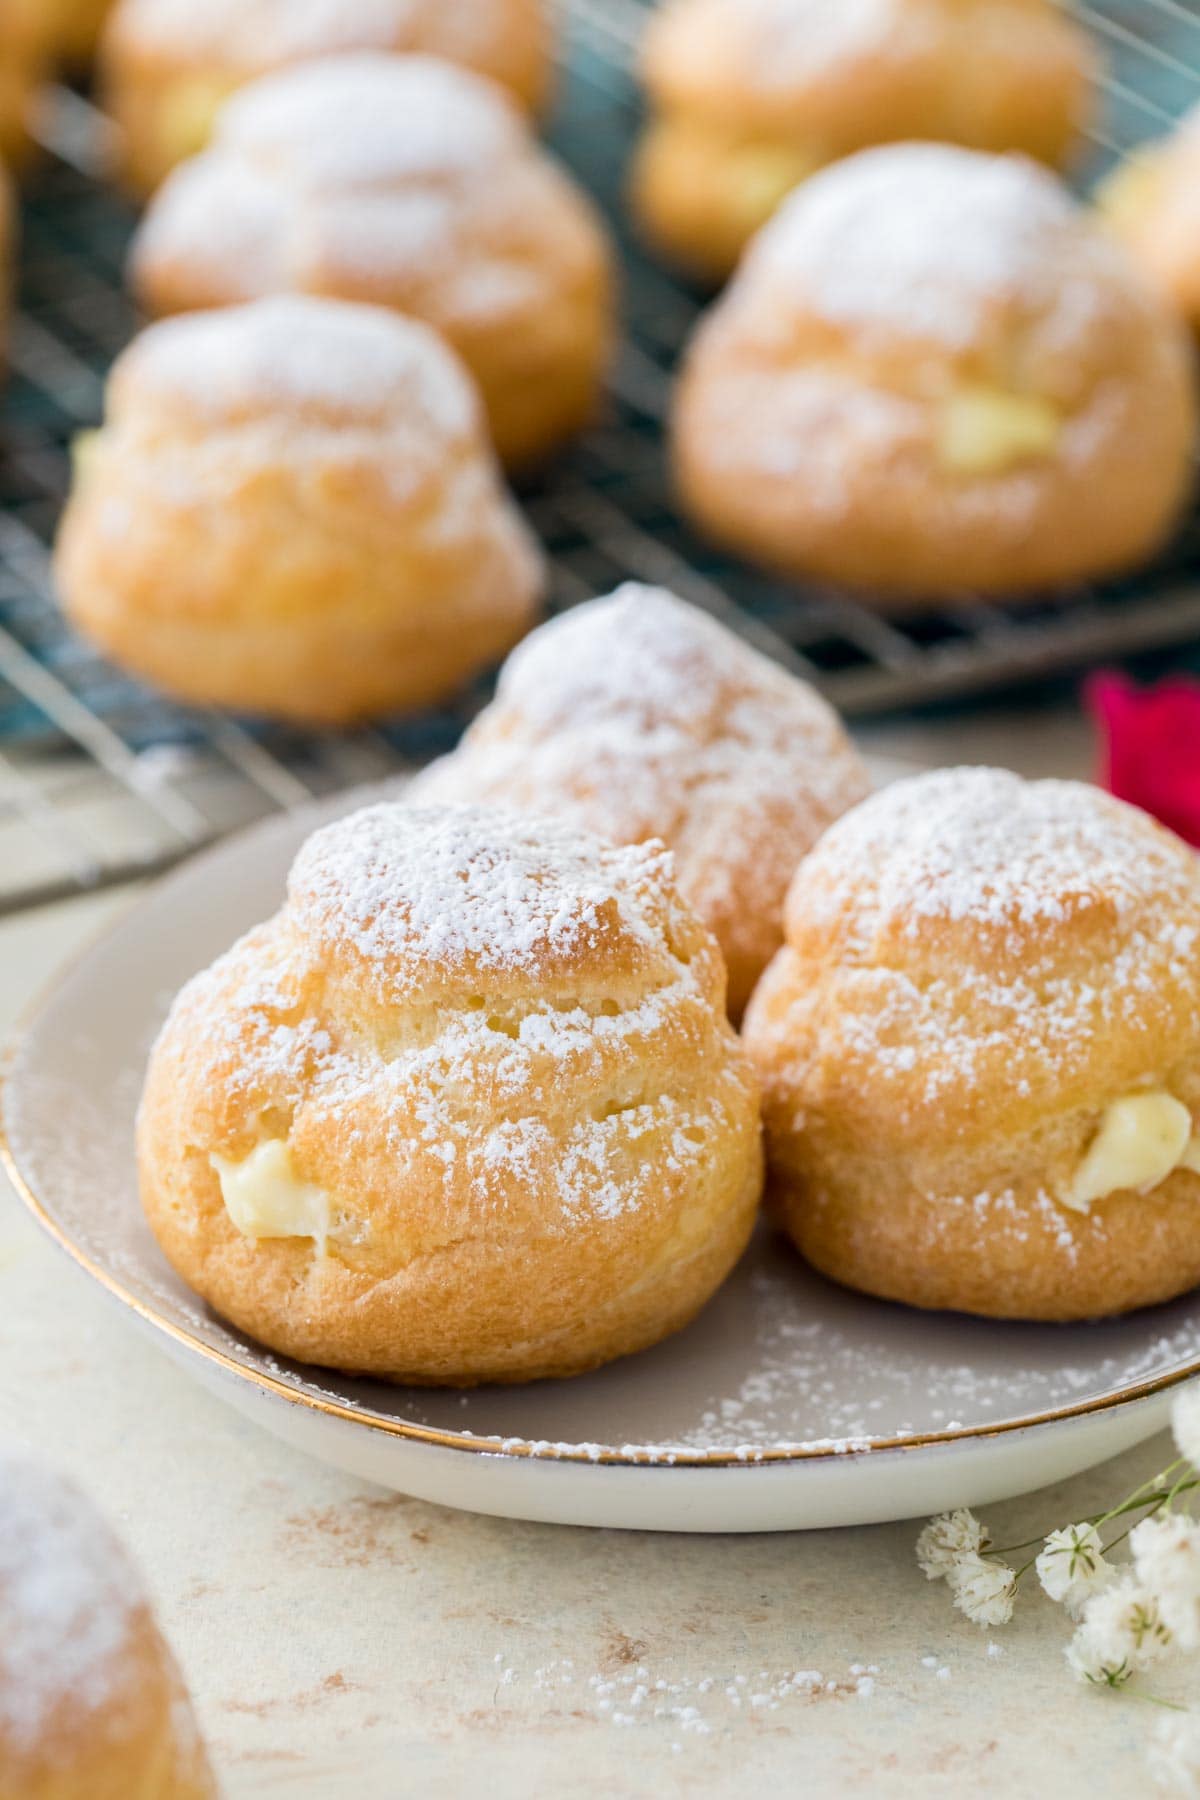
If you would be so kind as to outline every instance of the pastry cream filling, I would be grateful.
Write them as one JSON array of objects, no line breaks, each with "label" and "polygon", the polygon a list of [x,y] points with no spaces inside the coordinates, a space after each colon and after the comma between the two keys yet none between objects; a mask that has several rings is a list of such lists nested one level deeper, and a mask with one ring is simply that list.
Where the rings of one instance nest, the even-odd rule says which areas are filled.
[{"label": "pastry cream filling", "polygon": [[1102,1116],[1099,1127],[1062,1201],[1072,1208],[1085,1212],[1092,1202],[1115,1192],[1129,1190],[1148,1193],[1180,1166],[1200,1174],[1200,1137],[1193,1133],[1191,1113],[1180,1101],[1160,1090],[1129,1095],[1111,1103]]},{"label": "pastry cream filling", "polygon": [[1160,161],[1153,153],[1145,152],[1132,156],[1118,167],[1097,189],[1095,199],[1100,213],[1118,228],[1135,223],[1149,210],[1155,198],[1160,176]]},{"label": "pastry cream filling", "polygon": [[1000,473],[1027,461],[1043,459],[1054,452],[1061,428],[1061,416],[1051,403],[1037,396],[1021,395],[984,385],[964,385],[943,401],[937,428],[936,453],[943,466],[956,473],[975,475]]},{"label": "pastry cream filling", "polygon": [[329,1197],[321,1188],[297,1177],[288,1144],[279,1138],[261,1142],[247,1157],[236,1163],[213,1153],[209,1161],[217,1174],[225,1207],[235,1228],[252,1239],[300,1237],[313,1238],[322,1254],[330,1231],[332,1210]]},{"label": "pastry cream filling", "polygon": [[172,162],[183,160],[204,148],[210,137],[217,113],[231,92],[230,83],[197,76],[182,79],[172,84],[163,96],[158,115],[158,129],[163,152]]},{"label": "pastry cream filling", "polygon": [[765,224],[791,190],[813,173],[820,163],[817,157],[791,146],[749,145],[733,151],[727,178],[727,191],[731,203],[747,224],[755,227]]}]

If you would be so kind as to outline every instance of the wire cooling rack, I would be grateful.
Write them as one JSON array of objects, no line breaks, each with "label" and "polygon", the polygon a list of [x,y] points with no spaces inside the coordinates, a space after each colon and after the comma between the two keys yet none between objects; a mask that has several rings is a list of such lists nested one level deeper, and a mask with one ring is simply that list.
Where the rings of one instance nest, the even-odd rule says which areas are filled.
[{"label": "wire cooling rack", "polygon": [[[41,133],[49,152],[28,193],[10,378],[0,411],[0,912],[153,871],[247,820],[423,760],[450,746],[488,691],[482,683],[455,708],[354,734],[301,734],[170,705],[106,664],[64,626],[50,593],[49,546],[68,483],[70,439],[100,418],[104,372],[137,325],[120,280],[133,215],[103,181],[110,148],[103,119],[78,94],[56,89],[48,96]],[[663,583],[722,616],[780,660],[812,679],[847,713],[859,716],[1025,679],[1106,657],[1200,639],[1200,512],[1190,520],[1167,556],[1134,579],[1011,609],[964,600],[910,621],[886,619],[831,593],[785,587],[709,552],[673,513],[665,477],[661,439],[672,368],[704,299],[659,268],[626,233],[621,202],[624,156],[638,120],[630,63],[649,7],[646,0],[564,0],[565,67],[554,144],[610,213],[625,257],[626,330],[605,417],[525,501],[552,558],[552,610],[606,590],[628,575]],[[1200,0],[1100,0],[1076,8],[1102,45],[1110,73],[1088,173],[1166,127],[1200,97]]]}]

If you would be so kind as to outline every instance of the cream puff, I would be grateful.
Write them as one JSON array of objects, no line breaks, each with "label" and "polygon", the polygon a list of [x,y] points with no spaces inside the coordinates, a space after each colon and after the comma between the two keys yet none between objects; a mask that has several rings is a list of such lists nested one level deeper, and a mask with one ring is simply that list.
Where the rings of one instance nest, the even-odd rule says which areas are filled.
[{"label": "cream puff", "polygon": [[705,276],[723,277],[731,271],[746,243],[792,189],[820,167],[868,146],[910,138],[939,139],[989,151],[1019,150],[1057,167],[1069,158],[1087,118],[1097,59],[1088,37],[1050,0],[780,0],[671,0],[651,16],[640,59],[652,118],[636,157],[631,198],[646,235],[670,257]]},{"label": "cream puff", "polygon": [[218,1792],[174,1658],[157,1625],[141,1577],[116,1539],[81,1493],[65,1481],[5,1450],[0,1450],[0,1792],[9,1800],[216,1800]]},{"label": "cream puff", "polygon": [[421,800],[497,804],[564,818],[617,844],[661,838],[674,853],[679,890],[718,939],[728,968],[728,1011],[737,1019],[760,973],[781,942],[783,898],[797,863],[831,821],[869,792],[867,773],[836,715],[813,689],[755,651],[721,624],[663,590],[629,583],[609,597],[580,605],[540,628],[513,653],[501,672],[496,699],[473,723],[458,750],[419,776],[412,793]]},{"label": "cream puff", "polygon": [[1200,859],[1141,811],[1074,781],[1026,781],[998,770],[965,767],[923,775],[883,790],[837,822],[800,866],[787,898],[784,944],[752,997],[743,1037],[763,1079],[772,1204],[800,1251],[820,1270],[848,1286],[913,1305],[1018,1319],[1068,1320],[1121,1312],[1182,1293],[1200,1282]]},{"label": "cream puff", "polygon": [[1012,597],[1127,569],[1164,542],[1190,490],[1196,406],[1190,345],[1177,319],[1141,279],[1123,252],[1050,174],[1020,156],[993,157],[933,144],[904,144],[864,152],[825,171],[798,190],[756,240],[734,282],[704,320],[688,352],[674,407],[673,450],[679,491],[686,509],[713,539],[787,575],[854,587],[876,602],[913,604],[971,592]]},{"label": "cream puff", "polygon": [[180,699],[310,723],[343,724],[439,701],[508,649],[533,621],[542,582],[541,556],[499,477],[474,386],[452,352],[427,327],[384,310],[306,297],[283,297],[160,323],[137,338],[112,369],[104,427],[83,439],[54,557],[58,593],[71,620],[114,661]]},{"label": "cream puff", "polygon": [[24,4],[36,9],[42,41],[53,61],[80,69],[91,60],[114,0],[23,0]]},{"label": "cream puff", "polygon": [[[501,84],[524,109],[536,110],[545,105],[551,78],[554,45],[544,0],[118,0],[103,41],[101,100],[121,132],[124,177],[132,189],[147,196],[176,164],[205,146],[220,107],[233,91],[267,72],[301,61],[357,50],[435,54],[474,70]],[[80,7],[84,0],[55,0]],[[99,0],[86,0],[93,12]]]},{"label": "cream puff", "polygon": [[1200,334],[1200,105],[1185,118],[1167,139],[1136,152],[1103,183],[1098,196],[1102,211],[1138,266],[1172,306],[1182,314],[1194,333]]},{"label": "cream puff", "polygon": [[452,343],[480,384],[496,449],[509,465],[535,461],[587,422],[596,407],[613,329],[610,261],[605,233],[588,200],[539,147],[504,93],[482,78],[430,58],[361,55],[327,59],[263,78],[237,95],[223,111],[210,149],[179,168],[157,196],[133,244],[132,277],[140,301],[153,315],[216,306],[277,292],[307,291],[384,305],[428,321]]},{"label": "cream puff", "polygon": [[724,1012],[724,968],[716,942],[678,895],[663,846],[612,848],[565,825],[494,810],[423,807],[379,804],[316,831],[295,859],[282,909],[182,990],[151,1055],[137,1129],[142,1198],[149,1224],[177,1273],[233,1325],[287,1356],[414,1384],[461,1385],[573,1374],[650,1345],[687,1323],[726,1276],[747,1242],[762,1185],[757,1084]]}]

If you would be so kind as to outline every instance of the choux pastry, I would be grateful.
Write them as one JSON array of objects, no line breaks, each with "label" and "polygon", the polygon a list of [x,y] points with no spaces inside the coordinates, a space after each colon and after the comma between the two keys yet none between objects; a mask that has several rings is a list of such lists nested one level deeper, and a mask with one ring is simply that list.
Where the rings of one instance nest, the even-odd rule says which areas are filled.
[{"label": "choux pastry", "polygon": [[993,769],[966,767],[923,775],[883,790],[835,823],[798,869],[787,899],[784,945],[762,979],[748,1011],[743,1038],[763,1078],[771,1199],[780,1221],[815,1267],[850,1287],[918,1306],[1029,1320],[1067,1320],[1116,1313],[1175,1296],[1200,1283],[1200,861],[1187,846],[1140,811],[1079,782],[1025,780]]},{"label": "choux pastry", "polygon": [[836,715],[815,691],[761,655],[720,624],[661,589],[629,583],[607,598],[582,604],[540,628],[513,653],[501,672],[496,700],[474,721],[458,750],[419,776],[412,793],[423,801],[487,802],[566,819],[616,844],[661,838],[673,851],[680,891],[719,940],[729,972],[728,1005],[737,1019],[760,973],[782,940],[782,902],[795,865],[829,823],[869,791],[868,775]]},{"label": "choux pastry", "polygon": [[152,1052],[139,1116],[138,1151],[144,1209],[162,1249],[182,1277],[233,1325],[287,1356],[414,1384],[457,1385],[569,1375],[652,1344],[691,1319],[736,1262],[751,1230],[761,1185],[757,1085],[724,1012],[724,968],[716,942],[678,895],[663,846],[612,848],[565,825],[489,810],[425,808],[378,804],[315,832],[294,861],[283,908],[183,989]]},{"label": "choux pastry", "polygon": [[[552,76],[553,42],[545,0],[117,0],[103,41],[101,100],[122,133],[124,179],[134,191],[148,196],[176,164],[205,147],[220,108],[231,93],[261,75],[297,62],[356,50],[433,54],[479,72],[502,85],[522,107],[536,111],[545,104]],[[55,0],[55,4],[82,7],[86,0]]]},{"label": "choux pastry", "polygon": [[687,511],[716,540],[781,573],[859,589],[868,600],[912,605],[967,593],[1014,597],[1123,570],[1152,553],[1170,531],[1191,488],[1196,407],[1190,346],[1179,323],[1112,240],[1049,173],[1020,157],[992,157],[939,145],[905,144],[863,152],[822,172],[796,192],[756,240],[733,283],[703,322],[688,352],[674,407],[673,448],[679,492]]},{"label": "choux pastry", "polygon": [[384,305],[428,321],[456,348],[480,385],[497,449],[506,464],[535,462],[588,421],[596,407],[612,334],[611,276],[606,235],[589,201],[539,146],[503,92],[482,78],[430,58],[357,55],[310,63],[264,78],[235,96],[223,110],[210,149],[179,168],[157,196],[134,243],[131,272],[138,295],[152,314],[223,305],[273,292],[306,291]]},{"label": "choux pastry", "polygon": [[72,1485],[5,1449],[0,1449],[0,1788],[5,1800],[217,1800],[217,1789],[179,1671],[157,1625],[139,1573],[97,1512]]},{"label": "choux pastry", "polygon": [[1017,150],[1059,167],[1069,158],[1088,115],[1096,58],[1088,38],[1051,0],[777,0],[670,0],[651,16],[640,59],[652,117],[635,162],[632,200],[647,235],[671,258],[713,279],[729,274],[748,240],[793,188],[829,162],[872,145],[912,138],[939,139],[989,151]]},{"label": "choux pastry", "polygon": [[432,705],[505,652],[533,621],[542,581],[541,555],[500,481],[473,385],[452,352],[427,327],[384,310],[304,297],[282,297],[159,323],[142,334],[119,358],[110,378],[106,424],[79,444],[73,490],[60,527],[54,562],[59,594],[72,621],[117,663],[183,700],[311,723],[345,724],[397,710]]}]

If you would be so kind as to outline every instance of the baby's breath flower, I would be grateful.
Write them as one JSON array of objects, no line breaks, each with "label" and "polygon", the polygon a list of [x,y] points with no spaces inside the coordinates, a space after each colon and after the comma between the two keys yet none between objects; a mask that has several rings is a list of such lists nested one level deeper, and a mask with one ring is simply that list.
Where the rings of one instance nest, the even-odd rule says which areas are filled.
[{"label": "baby's breath flower", "polygon": [[917,1537],[916,1552],[918,1563],[929,1580],[947,1578],[963,1557],[976,1555],[985,1548],[989,1540],[985,1529],[969,1509],[962,1508],[940,1515],[929,1522]]},{"label": "baby's breath flower", "polygon": [[1167,1792],[1189,1796],[1200,1793],[1200,1716],[1195,1713],[1167,1715],[1159,1721],[1148,1754],[1151,1773],[1157,1786]]},{"label": "baby's breath flower", "polygon": [[960,1556],[950,1570],[948,1577],[956,1605],[973,1621],[986,1627],[1004,1624],[1011,1619],[1016,1590],[1014,1570],[999,1562],[973,1552],[967,1552]]},{"label": "baby's breath flower", "polygon": [[1177,1514],[1168,1514],[1143,1520],[1131,1534],[1130,1545],[1139,1581],[1156,1597],[1161,1619],[1183,1650],[1200,1647],[1200,1528],[1192,1518]]},{"label": "baby's breath flower", "polygon": [[1181,1455],[1189,1461],[1195,1469],[1200,1470],[1200,1381],[1194,1379],[1178,1390],[1171,1409],[1171,1426],[1175,1441]]},{"label": "baby's breath flower", "polygon": [[1089,1523],[1077,1523],[1050,1533],[1034,1565],[1042,1587],[1051,1598],[1063,1604],[1072,1617],[1079,1618],[1087,1601],[1109,1584],[1115,1575],[1112,1566],[1104,1560],[1102,1542],[1095,1527]]},{"label": "baby's breath flower", "polygon": [[1114,1580],[1086,1603],[1083,1619],[1065,1653],[1069,1664],[1080,1679],[1114,1687],[1121,1685],[1132,1673],[1159,1660],[1171,1644],[1171,1634],[1161,1617],[1156,1596],[1142,1586],[1130,1575]]}]

